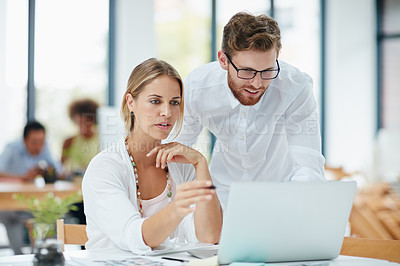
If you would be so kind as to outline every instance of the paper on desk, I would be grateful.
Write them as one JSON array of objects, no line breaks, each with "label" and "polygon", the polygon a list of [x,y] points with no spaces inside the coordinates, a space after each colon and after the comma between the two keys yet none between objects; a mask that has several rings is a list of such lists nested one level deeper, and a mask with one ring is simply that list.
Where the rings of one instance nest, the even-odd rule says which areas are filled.
[{"label": "paper on desk", "polygon": [[205,243],[187,243],[183,244],[177,243],[175,244],[166,246],[162,245],[158,247],[147,253],[146,252],[146,256],[155,256],[173,253],[185,252],[186,251],[192,250],[209,249],[214,249],[218,247],[218,245],[209,244]]},{"label": "paper on desk", "polygon": [[66,266],[111,266],[115,265],[122,266],[127,265],[132,266],[137,265],[160,266],[175,266],[180,265],[183,263],[171,261],[164,261],[159,258],[137,257],[132,257],[108,259],[97,259],[81,258],[77,258],[71,257],[71,260],[66,260]]},{"label": "paper on desk", "polygon": [[218,256],[214,256],[206,259],[200,259],[192,260],[186,265],[191,266],[218,266]]}]

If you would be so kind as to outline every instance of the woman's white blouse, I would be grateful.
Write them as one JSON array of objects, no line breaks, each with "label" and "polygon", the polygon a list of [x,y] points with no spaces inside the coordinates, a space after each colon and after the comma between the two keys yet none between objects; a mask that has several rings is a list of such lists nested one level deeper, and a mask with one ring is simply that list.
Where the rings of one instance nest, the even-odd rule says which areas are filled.
[{"label": "woman's white blouse", "polygon": [[[142,218],[137,207],[136,188],[135,180],[132,166],[125,147],[124,138],[121,138],[116,144],[103,151],[94,157],[90,163],[85,173],[82,184],[82,188],[84,204],[84,211],[86,216],[88,241],[86,244],[86,249],[99,248],[106,248],[117,247],[123,250],[127,250],[137,254],[145,255],[151,251],[151,248],[144,243],[142,233],[142,223],[147,218]],[[184,218],[177,228],[164,243],[168,244],[170,242],[176,243],[195,242],[199,242],[196,236],[195,230],[193,212]],[[170,177],[177,186],[182,183],[195,180],[195,170],[193,166],[189,164],[183,164],[169,163],[169,169]]]}]

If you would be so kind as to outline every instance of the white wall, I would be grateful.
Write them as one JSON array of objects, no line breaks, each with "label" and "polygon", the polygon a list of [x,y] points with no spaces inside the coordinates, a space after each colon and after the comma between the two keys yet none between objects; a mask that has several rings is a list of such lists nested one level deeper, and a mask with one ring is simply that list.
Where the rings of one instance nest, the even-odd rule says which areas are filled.
[{"label": "white wall", "polygon": [[111,107],[100,107],[98,114],[98,125],[100,140],[100,145],[102,150],[110,146],[117,140],[126,134],[125,127],[120,115],[120,110],[123,96],[126,90],[128,78],[134,67],[146,59],[155,56],[154,8],[154,0],[148,0],[144,1],[138,0],[118,0],[116,3],[116,31],[115,80],[115,106]]},{"label": "white wall", "polygon": [[115,101],[115,106],[119,108],[121,104],[122,98],[125,92],[128,79],[130,74],[134,67],[146,59],[156,56],[155,47],[154,16],[154,0],[148,0],[144,1],[140,0],[118,0],[116,4],[116,65],[115,86],[116,90]]},{"label": "white wall", "polygon": [[350,171],[364,169],[370,164],[372,155],[376,125],[376,40],[375,35],[376,29],[374,0],[336,0],[327,2],[327,43],[326,108],[326,157],[328,165],[341,166]]}]

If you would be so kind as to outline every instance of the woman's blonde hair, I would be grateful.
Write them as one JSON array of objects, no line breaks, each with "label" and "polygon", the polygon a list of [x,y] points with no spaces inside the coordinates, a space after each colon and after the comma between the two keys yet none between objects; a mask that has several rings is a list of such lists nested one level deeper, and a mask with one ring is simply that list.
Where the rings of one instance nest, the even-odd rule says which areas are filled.
[{"label": "woman's blonde hair", "polygon": [[133,129],[134,123],[134,116],[132,116],[128,108],[126,97],[130,93],[135,100],[142,91],[146,85],[157,78],[162,75],[166,75],[175,80],[179,82],[181,97],[180,106],[180,112],[179,117],[174,127],[174,138],[178,135],[181,130],[183,122],[184,108],[184,100],[183,83],[181,78],[179,74],[175,68],[166,62],[155,58],[151,58],[146,60],[134,68],[130,75],[127,85],[127,89],[123,97],[121,110],[121,114],[122,118],[125,123],[127,134]]}]

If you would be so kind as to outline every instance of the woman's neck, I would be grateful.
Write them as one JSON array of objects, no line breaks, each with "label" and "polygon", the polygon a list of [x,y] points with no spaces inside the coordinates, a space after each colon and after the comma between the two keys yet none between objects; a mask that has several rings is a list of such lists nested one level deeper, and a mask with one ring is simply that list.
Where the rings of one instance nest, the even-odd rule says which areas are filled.
[{"label": "woman's neck", "polygon": [[146,167],[150,165],[154,165],[155,167],[155,160],[156,156],[149,157],[145,156],[154,148],[162,144],[160,140],[156,140],[152,138],[142,136],[138,134],[131,134],[128,138],[127,142],[129,151],[132,156],[134,157],[135,163],[139,166]]}]

